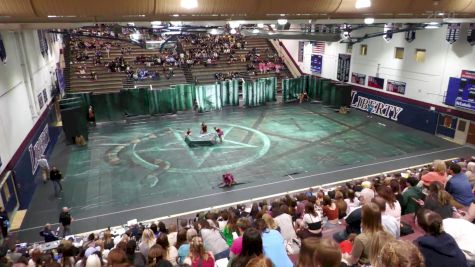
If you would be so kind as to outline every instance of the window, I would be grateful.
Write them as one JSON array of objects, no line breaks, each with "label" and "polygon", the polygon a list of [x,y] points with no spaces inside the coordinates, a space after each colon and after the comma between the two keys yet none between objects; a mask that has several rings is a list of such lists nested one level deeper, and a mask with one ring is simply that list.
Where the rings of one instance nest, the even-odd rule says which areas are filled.
[{"label": "window", "polygon": [[361,44],[360,47],[360,55],[366,56],[367,54],[367,45],[365,44]]},{"label": "window", "polygon": [[396,47],[395,49],[395,53],[394,57],[397,59],[403,59],[404,57],[404,48],[402,47]]},{"label": "window", "polygon": [[423,63],[425,61],[426,55],[426,50],[424,49],[416,49],[415,56],[416,62],[419,63]]}]

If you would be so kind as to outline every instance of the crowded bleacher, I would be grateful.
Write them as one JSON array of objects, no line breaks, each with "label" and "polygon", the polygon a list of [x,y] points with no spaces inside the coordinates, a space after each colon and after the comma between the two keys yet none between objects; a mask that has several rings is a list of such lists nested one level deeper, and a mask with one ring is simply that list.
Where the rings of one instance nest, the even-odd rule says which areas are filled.
[{"label": "crowded bleacher", "polygon": [[219,210],[210,210],[177,218],[176,222],[166,224],[161,221],[140,223],[132,221],[127,226],[111,228],[83,235],[67,236],[72,219],[68,208],[64,207],[60,217],[61,228],[55,229],[48,223],[40,233],[45,243],[15,245],[14,235],[6,239],[1,248],[2,266],[119,266],[332,266],[475,266],[474,222],[475,216],[475,158],[461,159],[447,161],[437,160],[431,165],[414,168],[343,183],[330,187],[315,187],[294,195],[284,195],[280,198],[267,199],[257,202],[244,203]]}]

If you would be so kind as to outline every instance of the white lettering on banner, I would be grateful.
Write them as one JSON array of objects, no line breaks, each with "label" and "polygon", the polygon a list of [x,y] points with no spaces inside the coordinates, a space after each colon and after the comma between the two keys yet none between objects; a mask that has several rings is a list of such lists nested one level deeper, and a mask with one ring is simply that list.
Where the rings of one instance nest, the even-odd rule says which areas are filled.
[{"label": "white lettering on banner", "polygon": [[368,97],[358,96],[357,91],[352,91],[352,96],[351,107],[366,111],[370,102],[373,106],[372,113],[373,114],[393,120],[398,122],[398,116],[403,110],[403,108],[395,105],[387,104],[383,102],[367,98]]},{"label": "white lettering on banner", "polygon": [[32,174],[34,175],[37,169],[38,165],[38,161],[42,155],[43,155],[47,148],[50,141],[48,125],[45,125],[45,127],[34,145],[30,144],[30,146],[28,147],[32,169]]}]

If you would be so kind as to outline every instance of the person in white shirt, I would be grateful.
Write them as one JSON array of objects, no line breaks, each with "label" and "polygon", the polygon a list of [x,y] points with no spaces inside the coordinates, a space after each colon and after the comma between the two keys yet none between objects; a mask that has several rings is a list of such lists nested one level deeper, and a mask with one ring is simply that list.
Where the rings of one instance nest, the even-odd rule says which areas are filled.
[{"label": "person in white shirt", "polygon": [[399,239],[400,235],[400,224],[394,216],[385,215],[386,207],[387,204],[385,199],[379,196],[377,196],[372,199],[372,202],[378,205],[380,209],[382,217],[382,218],[381,222],[384,230],[393,236],[397,239]]},{"label": "person in white shirt", "polygon": [[38,161],[38,165],[40,166],[42,174],[43,183],[46,183],[49,177],[50,168],[49,165],[48,161],[45,156],[46,155],[42,155],[40,159]]},{"label": "person in white shirt", "polygon": [[348,214],[355,209],[359,207],[360,207],[360,203],[359,199],[355,196],[355,192],[353,190],[349,190],[348,193],[348,198],[344,199],[344,200],[347,204],[347,209],[346,214]]},{"label": "person in white shirt", "polygon": [[297,236],[293,225],[292,216],[286,213],[289,209],[287,205],[282,205],[281,204],[280,209],[281,214],[275,217],[274,220],[278,226],[279,226],[284,240],[288,241],[292,241],[292,240],[297,238]]},{"label": "person in white shirt", "polygon": [[445,232],[452,236],[455,240],[457,244],[464,254],[470,266],[475,266],[475,224],[463,219],[459,218],[447,218],[443,220],[443,228]]}]

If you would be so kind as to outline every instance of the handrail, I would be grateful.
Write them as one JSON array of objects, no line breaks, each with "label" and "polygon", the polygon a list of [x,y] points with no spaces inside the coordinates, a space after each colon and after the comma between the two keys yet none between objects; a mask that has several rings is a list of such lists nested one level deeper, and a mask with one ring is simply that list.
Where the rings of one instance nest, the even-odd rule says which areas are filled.
[{"label": "handrail", "polygon": [[274,47],[277,52],[279,57],[284,61],[284,63],[287,67],[291,73],[293,78],[295,78],[303,75],[303,73],[285,48],[281,42],[277,40],[269,39],[269,41],[273,47]]}]

